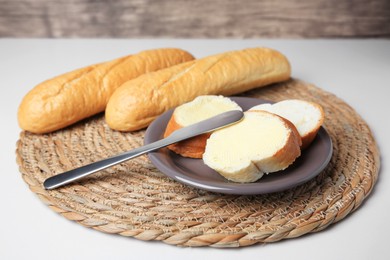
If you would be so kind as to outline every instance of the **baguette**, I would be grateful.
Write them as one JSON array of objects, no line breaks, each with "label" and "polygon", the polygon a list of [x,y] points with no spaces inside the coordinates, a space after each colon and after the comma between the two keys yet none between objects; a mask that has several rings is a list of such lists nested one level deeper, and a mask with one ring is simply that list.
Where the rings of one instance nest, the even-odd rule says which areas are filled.
[{"label": "baguette", "polygon": [[300,148],[301,142],[300,136],[292,123],[285,119],[274,114],[264,111],[246,111],[243,120],[231,126],[213,132],[207,142],[205,151],[203,158],[205,164],[219,173],[227,179],[236,182],[253,182],[258,180],[266,173],[270,173],[282,170],[286,168],[294,162],[296,158],[300,156],[301,152]]},{"label": "baguette", "polygon": [[93,65],[63,74],[39,84],[26,95],[19,106],[18,115],[18,121],[21,128],[34,133],[46,133],[57,130],[70,125],[78,121],[103,111],[106,107],[108,101],[114,90],[127,81],[136,78],[142,74],[161,69],[194,59],[192,55],[182,50],[181,49],[160,49],[143,51],[137,54],[116,59],[111,61]]},{"label": "baguette", "polygon": [[127,82],[117,89],[110,99],[106,109],[106,122],[113,129],[123,131],[132,131],[141,129],[149,125],[157,116],[170,109],[192,100],[196,97],[202,95],[231,95],[243,92],[254,88],[289,79],[291,71],[287,58],[277,51],[266,48],[251,48],[238,51],[228,52],[181,64],[155,72],[149,73]]}]

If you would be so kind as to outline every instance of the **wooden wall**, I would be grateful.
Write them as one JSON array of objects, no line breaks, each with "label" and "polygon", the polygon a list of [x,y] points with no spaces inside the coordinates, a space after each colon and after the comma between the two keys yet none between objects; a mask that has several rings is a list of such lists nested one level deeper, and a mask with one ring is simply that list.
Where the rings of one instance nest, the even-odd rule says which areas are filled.
[{"label": "wooden wall", "polygon": [[276,38],[369,37],[389,38],[390,34],[390,0],[248,0],[114,0],[110,1],[96,0],[0,0],[0,37],[77,38],[227,38],[257,38],[261,37]]}]

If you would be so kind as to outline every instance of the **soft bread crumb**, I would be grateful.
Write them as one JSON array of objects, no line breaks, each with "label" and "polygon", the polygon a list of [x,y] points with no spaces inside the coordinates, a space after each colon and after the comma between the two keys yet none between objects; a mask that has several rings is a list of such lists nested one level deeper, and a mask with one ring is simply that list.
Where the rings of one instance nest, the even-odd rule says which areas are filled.
[{"label": "soft bread crumb", "polygon": [[203,155],[203,159],[206,165],[218,172],[223,176],[228,179],[235,182],[253,182],[262,177],[264,173],[269,173],[283,170],[293,163],[300,154],[300,139],[294,132],[293,126],[282,118],[276,115],[263,111],[244,112],[245,116],[243,120],[233,125],[214,132],[207,141],[205,152]]}]

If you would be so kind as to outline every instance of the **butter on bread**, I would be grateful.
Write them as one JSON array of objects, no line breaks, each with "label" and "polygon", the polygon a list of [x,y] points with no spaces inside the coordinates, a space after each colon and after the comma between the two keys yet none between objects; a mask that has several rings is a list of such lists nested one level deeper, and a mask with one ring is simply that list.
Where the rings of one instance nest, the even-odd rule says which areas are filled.
[{"label": "butter on bread", "polygon": [[290,78],[291,71],[289,62],[285,56],[278,51],[266,48],[250,48],[242,50],[227,52],[184,63],[154,72],[146,74],[125,83],[111,96],[106,109],[106,122],[113,129],[123,131],[132,131],[141,129],[147,126],[158,116],[170,109],[192,100],[198,96],[205,95],[222,95],[227,96],[247,91],[251,89],[286,80]]},{"label": "butter on bread", "polygon": [[300,135],[302,140],[302,149],[306,148],[311,144],[324,121],[324,113],[323,109],[319,104],[312,102],[302,100],[292,99],[285,100],[272,104],[261,104],[250,108],[250,111],[261,110],[270,112],[278,115],[288,120],[294,124]]},{"label": "butter on bread", "polygon": [[46,133],[57,130],[70,125],[78,121],[103,111],[105,109],[109,99],[114,91],[126,81],[136,78],[142,74],[154,71],[195,59],[192,55],[184,50],[172,48],[147,50],[134,55],[127,56],[106,62],[89,66],[60,75],[41,83],[31,90],[23,99],[19,107],[18,114],[18,121],[21,128],[34,133]]},{"label": "butter on bread", "polygon": [[[199,96],[192,101],[176,107],[167,125],[164,135],[166,137],[176,130],[193,124],[231,110],[238,110],[242,111],[241,107],[229,98],[221,96],[209,95]],[[207,140],[212,133],[207,133],[199,136],[182,141],[168,146],[169,149],[185,157],[196,158],[202,158],[205,148]]]},{"label": "butter on bread", "polygon": [[271,113],[264,111],[246,111],[243,120],[231,126],[213,132],[207,142],[205,151],[203,158],[205,164],[219,173],[227,179],[236,182],[254,182],[261,178],[265,173],[270,173],[282,170],[286,168],[294,162],[296,158],[300,156],[301,151],[300,147],[301,143],[300,137],[295,128],[291,123],[283,118]]}]

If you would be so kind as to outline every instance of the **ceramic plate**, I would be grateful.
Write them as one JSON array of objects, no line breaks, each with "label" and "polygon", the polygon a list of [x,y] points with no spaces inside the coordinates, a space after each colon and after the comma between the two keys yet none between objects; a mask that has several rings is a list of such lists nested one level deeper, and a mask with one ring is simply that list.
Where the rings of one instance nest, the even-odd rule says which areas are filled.
[{"label": "ceramic plate", "polygon": [[[290,166],[285,170],[265,175],[259,180],[253,183],[237,183],[229,181],[213,170],[204,164],[202,159],[196,159],[186,158],[176,154],[165,148],[159,150],[148,154],[151,161],[159,170],[171,178],[183,183],[197,188],[220,193],[246,195],[262,194],[282,191],[304,183],[319,174],[326,166],[329,162],[333,152],[331,138],[322,126],[316,137],[310,146],[302,152],[301,156]],[[174,110],[170,110],[158,117],[148,128],[145,134],[144,142],[147,144],[158,140],[162,138],[167,124]],[[264,100],[252,98],[240,97],[229,97],[242,107],[244,111],[256,105],[269,102]]]}]

